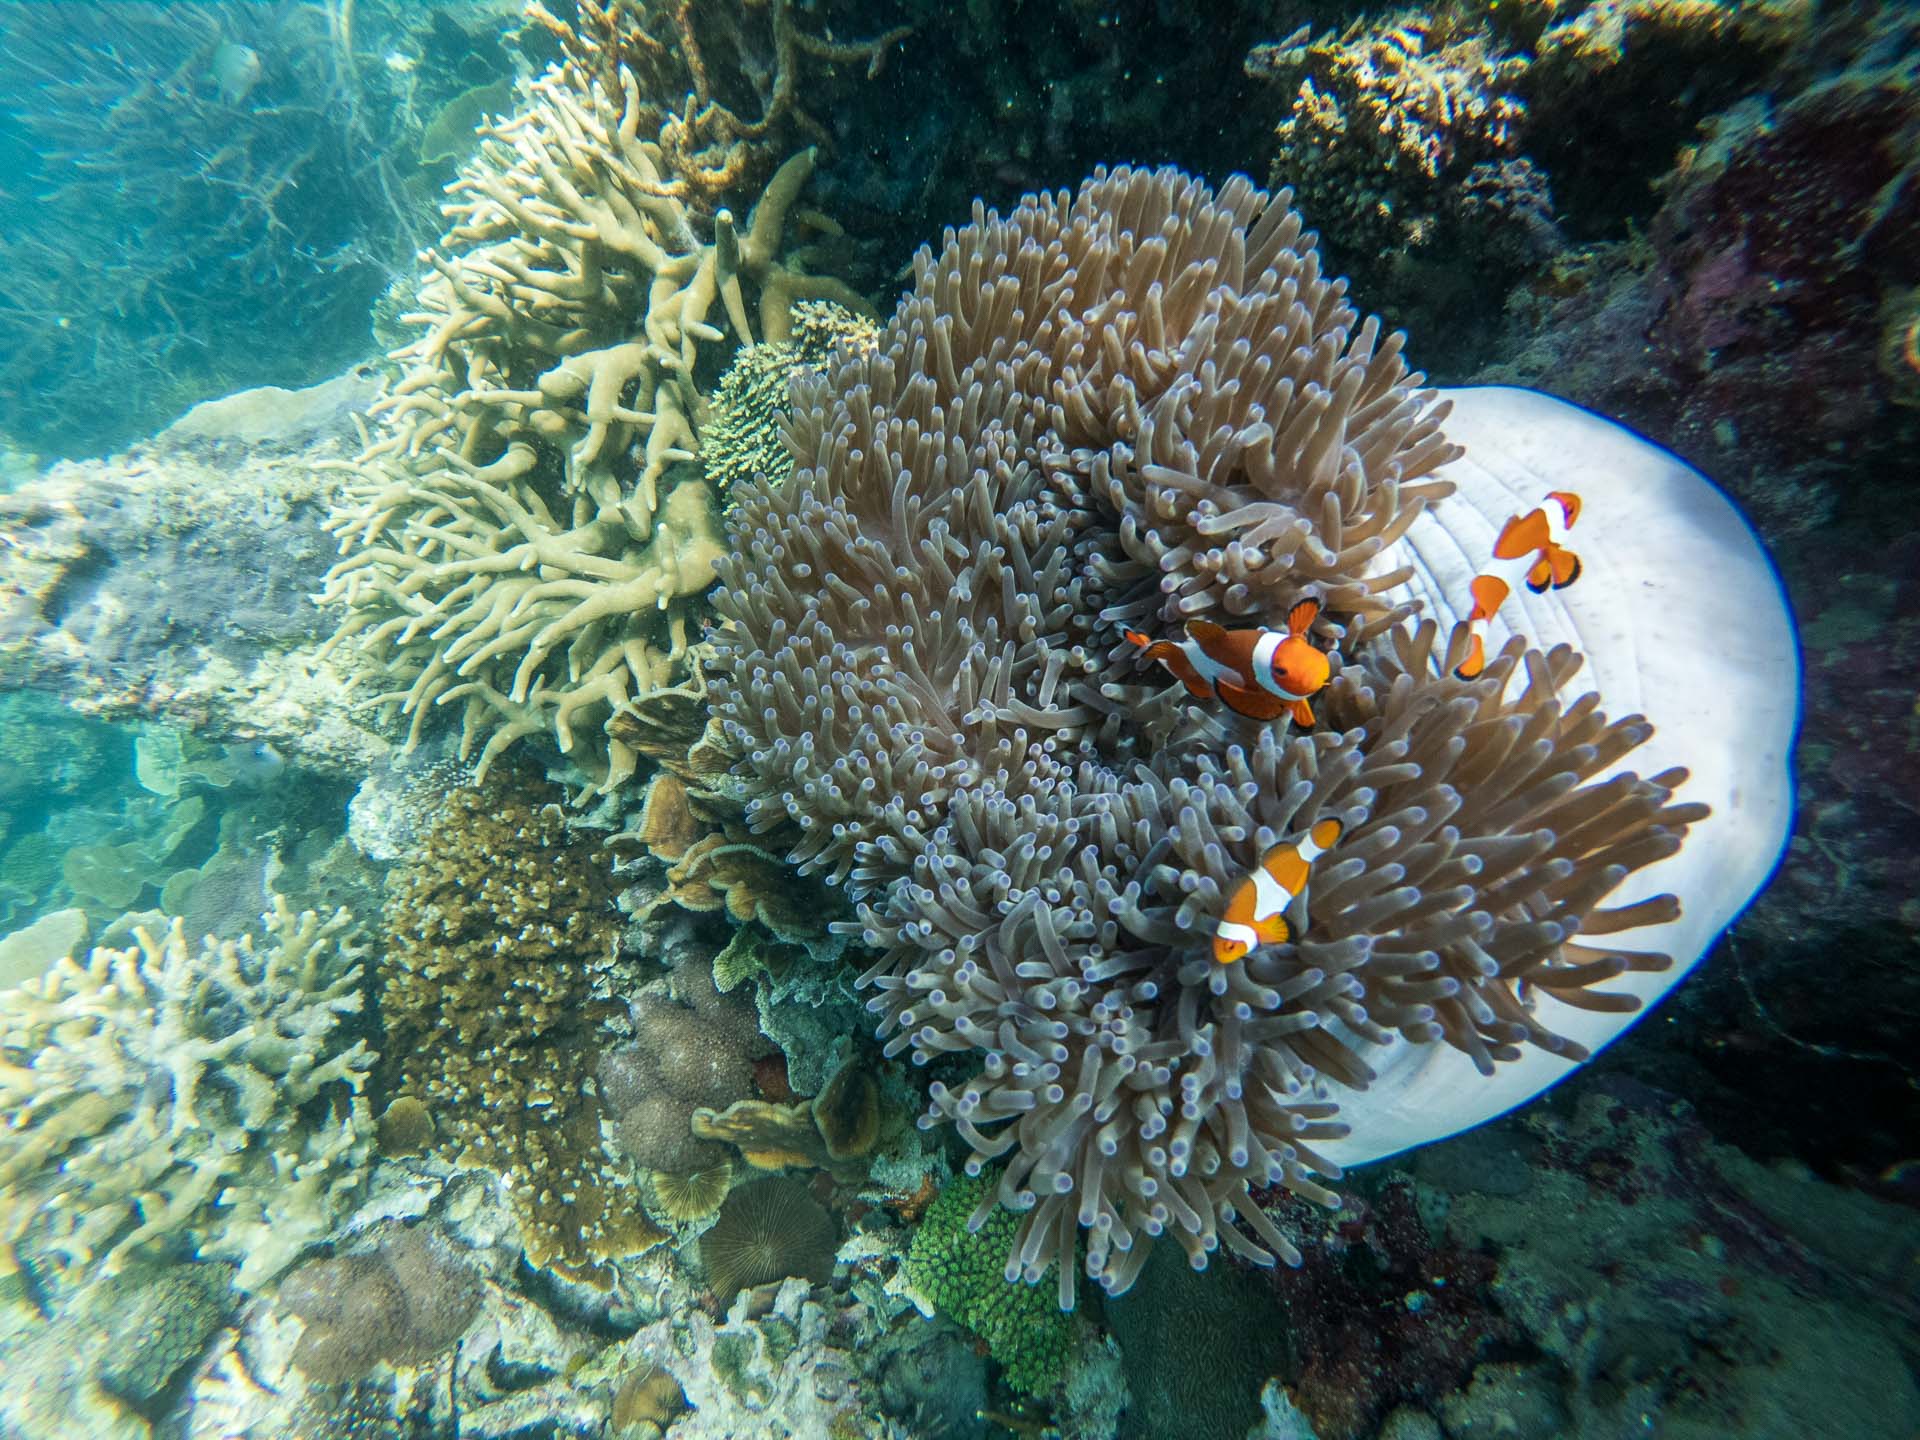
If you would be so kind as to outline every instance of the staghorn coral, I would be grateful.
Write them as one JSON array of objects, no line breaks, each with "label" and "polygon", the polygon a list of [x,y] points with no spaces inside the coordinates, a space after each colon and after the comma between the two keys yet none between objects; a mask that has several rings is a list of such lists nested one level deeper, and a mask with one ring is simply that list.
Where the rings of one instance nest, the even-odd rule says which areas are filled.
[{"label": "staghorn coral", "polygon": [[551,730],[561,749],[607,790],[633,771],[632,751],[593,732],[632,695],[673,682],[685,668],[691,601],[708,587],[720,543],[707,486],[672,469],[697,456],[695,367],[728,327],[742,344],[761,338],[785,339],[792,302],[813,296],[864,306],[840,281],[809,275],[780,254],[788,216],[815,163],[811,149],[792,156],[772,177],[742,225],[723,206],[700,235],[689,207],[673,195],[660,145],[640,135],[646,109],[632,71],[620,67],[602,86],[563,66],[532,83],[526,108],[489,128],[480,154],[451,186],[450,228],[408,320],[425,332],[394,354],[410,368],[379,412],[383,429],[351,463],[345,496],[328,521],[344,556],[328,575],[321,599],[348,608],[334,644],[354,639],[386,684],[376,703],[410,716],[409,747],[436,706],[461,705],[463,759],[485,735],[480,772],[517,739]]},{"label": "staghorn coral", "polygon": [[352,1202],[364,1177],[375,1129],[362,1092],[373,1058],[362,1039],[347,1042],[342,1023],[361,1009],[359,952],[345,910],[325,920],[275,899],[260,945],[250,936],[190,949],[178,921],[160,938],[140,929],[132,949],[96,948],[84,961],[58,960],[45,976],[0,995],[0,1103],[10,1122],[0,1133],[0,1238],[21,1243],[70,1279],[117,1271],[145,1251],[171,1248],[240,1263],[235,1283],[256,1290],[327,1233]]},{"label": "staghorn coral", "polygon": [[729,1160],[725,1149],[714,1141],[695,1138],[689,1122],[700,1107],[726,1106],[752,1093],[754,1059],[773,1047],[760,1033],[754,1008],[739,996],[723,997],[715,990],[709,965],[697,961],[675,970],[672,995],[655,990],[643,993],[630,1006],[634,1043],[608,1052],[600,1059],[597,1075],[602,1102],[611,1121],[616,1148],[631,1161],[650,1170],[685,1175],[713,1168]]},{"label": "staghorn coral", "polygon": [[[860,899],[858,930],[883,953],[863,976],[890,1056],[979,1058],[970,1079],[933,1085],[925,1124],[952,1122],[973,1151],[968,1171],[1006,1160],[974,1222],[1000,1203],[1021,1214],[1008,1270],[1034,1282],[1087,1231],[1085,1270],[1111,1293],[1127,1289],[1157,1236],[1172,1235],[1198,1268],[1219,1245],[1263,1264],[1298,1254],[1247,1192],[1269,1180],[1330,1204],[1337,1170],[1313,1145],[1345,1135],[1340,1100],[1369,1086],[1373,1058],[1443,1044],[1488,1074],[1532,1050],[1578,1060],[1585,1052],[1536,1018],[1535,996],[1603,1012],[1638,1008],[1605,982],[1668,957],[1615,950],[1612,936],[1674,917],[1672,896],[1603,909],[1626,876],[1673,853],[1702,808],[1667,803],[1682,774],[1609,773],[1652,729],[1600,715],[1596,695],[1561,701],[1580,659],[1511,642],[1476,682],[1444,678],[1464,635],[1411,627],[1381,592],[1407,572],[1383,551],[1449,486],[1428,476],[1453,455],[1431,395],[1321,270],[1299,216],[1237,177],[1215,194],[1177,170],[1099,172],[1074,195],[1029,197],[1006,218],[985,212],[915,261],[915,286],[870,354],[796,389],[793,478],[780,488],[742,487],[718,605],[731,620],[719,706],[751,775],[755,829],[786,834],[803,869],[827,872]],[[1306,587],[1322,593],[1338,650],[1318,732],[1229,730],[1170,690],[1108,680],[1119,624],[1161,632],[1194,615],[1271,626]],[[1318,873],[1297,940],[1223,967],[1206,950],[1229,890],[1276,841],[1323,815],[1346,822],[1339,854]],[[1060,1264],[1059,1303],[1072,1305],[1074,1266]]]},{"label": "staghorn coral", "polygon": [[527,795],[464,789],[451,795],[411,861],[392,875],[384,918],[386,956],[380,1004],[387,1030],[392,1086],[400,1098],[423,1101],[442,1146],[459,1162],[489,1166],[507,1176],[529,1261],[600,1285],[609,1282],[604,1261],[651,1247],[663,1234],[647,1222],[602,1140],[602,1105],[590,1080],[619,1010],[594,994],[614,961],[619,929],[602,855],[570,842],[561,809]]},{"label": "staghorn coral", "polygon": [[[799,102],[801,61],[822,62],[829,78],[839,66],[859,66],[868,81],[877,75],[891,50],[913,27],[898,25],[870,40],[842,42],[804,32],[795,21],[794,0],[697,5],[676,0],[583,0],[571,24],[533,0],[526,13],[560,40],[564,51],[563,74],[582,88],[596,82],[610,92],[621,85],[623,70],[637,76],[642,102],[640,124],[659,133],[665,179],[661,189],[709,216],[744,179],[763,177],[799,136],[825,143],[828,131]],[[812,104],[826,97],[825,77],[815,74],[807,87]],[[750,119],[733,107],[757,106],[760,114]],[[681,103],[678,112],[656,97]]]},{"label": "staghorn coral", "polygon": [[831,1275],[836,1242],[835,1224],[799,1180],[768,1178],[742,1185],[727,1198],[714,1225],[700,1239],[700,1256],[713,1290],[727,1304],[739,1290],[792,1277],[823,1284]]}]

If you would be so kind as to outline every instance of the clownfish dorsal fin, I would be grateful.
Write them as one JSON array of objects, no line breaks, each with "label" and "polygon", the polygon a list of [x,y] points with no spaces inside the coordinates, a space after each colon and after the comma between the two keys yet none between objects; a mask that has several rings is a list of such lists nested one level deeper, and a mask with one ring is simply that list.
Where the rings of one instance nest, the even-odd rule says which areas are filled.
[{"label": "clownfish dorsal fin", "polygon": [[1323,603],[1316,597],[1309,597],[1298,602],[1289,612],[1287,618],[1287,628],[1289,636],[1298,637],[1305,636],[1320,612]]},{"label": "clownfish dorsal fin", "polygon": [[1227,633],[1218,623],[1202,619],[1194,619],[1186,622],[1186,632],[1193,641],[1203,646],[1221,639]]}]

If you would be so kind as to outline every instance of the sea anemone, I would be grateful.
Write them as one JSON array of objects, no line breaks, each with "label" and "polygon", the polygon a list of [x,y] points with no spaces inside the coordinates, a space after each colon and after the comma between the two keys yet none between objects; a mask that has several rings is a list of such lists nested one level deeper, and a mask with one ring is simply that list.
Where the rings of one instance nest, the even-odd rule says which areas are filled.
[{"label": "sea anemone", "polygon": [[[1059,1257],[1060,1305],[1072,1305],[1075,1235],[1087,1231],[1085,1271],[1115,1294],[1132,1283],[1154,1237],[1173,1237],[1197,1268],[1222,1244],[1261,1264],[1298,1254],[1249,1194],[1270,1182],[1331,1204],[1342,1162],[1439,1137],[1526,1098],[1613,1036],[1752,894],[1775,854],[1794,677],[1790,635],[1765,558],[1718,492],[1659,451],[1613,431],[1604,445],[1554,410],[1533,449],[1526,414],[1458,428],[1375,321],[1359,322],[1295,212],[1236,177],[1216,192],[1177,171],[1117,170],[947,233],[875,347],[794,388],[789,482],[738,487],[722,581],[721,712],[749,776],[751,824],[851,891],[875,961],[862,976],[889,1056],[976,1057],[971,1074],[930,1084],[926,1124],[953,1123],[970,1148],[969,1174],[1001,1165],[974,1223],[1001,1204],[1022,1216],[1007,1274],[1037,1281]],[[1567,455],[1602,454],[1580,542],[1610,555],[1573,588],[1575,626],[1522,626],[1476,680],[1451,674],[1465,632],[1416,618],[1419,605],[1462,598],[1474,569],[1441,572],[1449,536],[1483,563],[1501,518],[1538,504]],[[1138,664],[1122,628],[1175,637],[1191,619],[1274,629],[1310,593],[1332,670],[1313,731],[1244,722]],[[1289,916],[1291,937],[1225,966],[1210,947],[1230,895],[1275,846],[1323,818],[1345,829]],[[1704,665],[1752,707],[1729,732],[1620,677]],[[1704,566],[1674,563],[1691,546],[1733,598],[1702,600],[1686,634],[1752,665],[1737,676],[1698,649],[1658,662],[1646,611],[1688,605]],[[1761,822],[1719,854],[1673,868],[1690,827]],[[1650,523],[1640,489],[1665,499],[1663,536],[1639,549],[1622,543]],[[1623,768],[1656,726],[1676,724],[1655,768]],[[1462,502],[1454,486],[1491,475],[1522,483],[1522,500],[1484,488]],[[1567,694],[1587,650],[1599,692]],[[1674,801],[1689,761],[1708,779]]]}]

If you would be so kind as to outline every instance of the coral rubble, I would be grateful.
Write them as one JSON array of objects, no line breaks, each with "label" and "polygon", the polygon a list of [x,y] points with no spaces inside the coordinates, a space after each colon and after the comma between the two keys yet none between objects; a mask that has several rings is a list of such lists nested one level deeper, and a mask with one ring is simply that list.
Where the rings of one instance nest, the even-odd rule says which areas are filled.
[{"label": "coral rubble", "polygon": [[[1479,680],[1451,678],[1466,636],[1410,627],[1381,593],[1406,575],[1381,554],[1448,486],[1430,473],[1453,456],[1433,403],[1374,320],[1362,324],[1320,266],[1299,216],[1237,178],[1215,193],[1178,172],[1120,170],[973,222],[915,260],[915,285],[875,348],[796,386],[792,480],[740,488],[718,604],[736,628],[722,638],[721,712],[746,759],[755,829],[788,835],[793,860],[845,883],[860,902],[858,930],[882,954],[863,976],[890,1055],[974,1057],[971,1078],[933,1085],[927,1121],[954,1123],[981,1166],[1006,1161],[979,1218],[999,1202],[1022,1214],[1015,1251],[1028,1281],[1058,1264],[1060,1303],[1072,1303],[1076,1232],[1087,1230],[1085,1269],[1110,1291],[1125,1291],[1158,1235],[1176,1239],[1197,1267],[1219,1246],[1265,1262],[1297,1254],[1246,1189],[1270,1181],[1330,1201],[1315,1141],[1342,1136],[1337,1097],[1374,1079],[1368,1057],[1406,1045],[1455,1047],[1486,1075],[1528,1053],[1585,1054],[1536,1019],[1520,987],[1578,1008],[1636,1009],[1606,981],[1668,959],[1615,948],[1613,936],[1678,913],[1671,895],[1608,911],[1605,900],[1629,874],[1671,855],[1702,808],[1668,803],[1681,774],[1601,776],[1651,734],[1641,720],[1607,721],[1594,697],[1560,700],[1579,657],[1510,643]],[[1321,594],[1338,653],[1318,732],[1227,732],[1172,691],[1129,682],[1119,627],[1164,632],[1193,617],[1275,626],[1304,588]],[[1231,967],[1212,962],[1206,944],[1230,889],[1276,841],[1321,815],[1346,822],[1340,857],[1317,879],[1308,931]],[[1503,771],[1526,735],[1526,764]]]},{"label": "coral rubble", "polygon": [[239,1286],[255,1290],[328,1233],[358,1192],[372,1148],[374,1125],[362,1092],[374,1059],[363,1040],[347,1041],[348,1021],[361,1007],[359,955],[347,913],[296,915],[279,900],[264,922],[267,939],[189,946],[178,923],[158,938],[142,930],[130,949],[97,948],[83,961],[59,960],[45,976],[0,995],[0,1097],[11,1120],[0,1136],[0,1231],[71,1278],[119,1270],[142,1252],[172,1250],[237,1261]]}]

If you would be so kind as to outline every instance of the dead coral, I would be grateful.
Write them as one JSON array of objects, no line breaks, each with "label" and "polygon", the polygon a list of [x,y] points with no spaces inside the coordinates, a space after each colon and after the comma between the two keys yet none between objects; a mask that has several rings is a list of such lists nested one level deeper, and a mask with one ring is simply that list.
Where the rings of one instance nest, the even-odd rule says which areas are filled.
[{"label": "dead coral", "polygon": [[454,792],[412,862],[393,873],[384,919],[387,962],[382,995],[394,1089],[427,1105],[444,1149],[462,1163],[485,1165],[507,1175],[529,1262],[603,1284],[603,1260],[645,1249],[662,1238],[632,1203],[624,1173],[603,1147],[600,1104],[591,1081],[601,1048],[610,1042],[618,1008],[594,996],[594,983],[613,963],[619,930],[605,857],[572,841],[559,806],[525,793],[470,789]]}]

